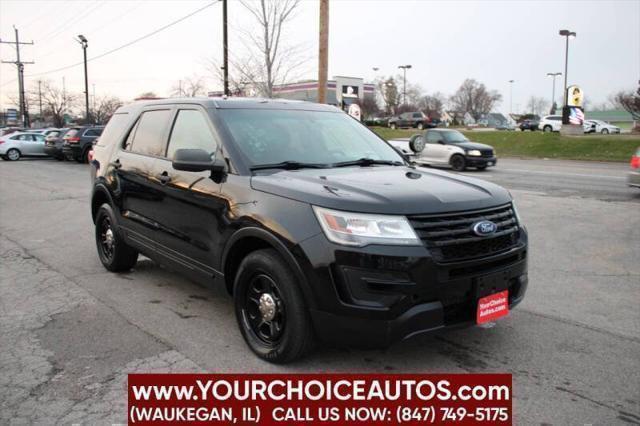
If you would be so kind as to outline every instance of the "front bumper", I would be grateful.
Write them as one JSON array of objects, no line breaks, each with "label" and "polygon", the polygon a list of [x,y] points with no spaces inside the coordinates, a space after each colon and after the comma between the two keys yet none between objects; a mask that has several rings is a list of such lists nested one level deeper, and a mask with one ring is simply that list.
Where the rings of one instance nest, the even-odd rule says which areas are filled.
[{"label": "front bumper", "polygon": [[497,165],[497,161],[498,161],[497,157],[493,156],[494,157],[489,157],[469,156],[465,156],[466,161],[466,165],[470,167],[475,167],[479,166],[484,167],[493,166]]},{"label": "front bumper", "polygon": [[310,238],[299,245],[303,252],[312,254],[312,260],[306,262],[305,273],[312,288],[311,316],[316,334],[322,341],[343,346],[369,348],[384,348],[395,342],[421,334],[473,325],[476,321],[477,299],[493,293],[509,289],[509,307],[514,307],[523,300],[528,285],[527,264],[527,237],[525,229],[521,229],[518,244],[508,251],[486,258],[454,263],[436,263],[425,247],[370,246],[359,249],[349,249],[330,244],[323,235]]}]

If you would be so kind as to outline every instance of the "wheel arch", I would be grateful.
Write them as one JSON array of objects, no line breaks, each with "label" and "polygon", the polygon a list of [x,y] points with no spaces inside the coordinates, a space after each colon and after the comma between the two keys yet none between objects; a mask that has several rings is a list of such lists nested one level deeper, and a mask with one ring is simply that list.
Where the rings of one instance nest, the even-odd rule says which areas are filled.
[{"label": "wheel arch", "polygon": [[226,244],[222,257],[221,268],[224,274],[224,279],[226,288],[229,294],[233,294],[233,288],[235,276],[242,261],[247,255],[254,251],[262,249],[275,249],[294,272],[297,278],[306,301],[310,307],[315,305],[308,282],[298,262],[294,256],[284,243],[271,233],[261,228],[255,227],[246,227],[237,231],[231,236]]},{"label": "wheel arch", "polygon": [[104,185],[100,184],[96,184],[93,191],[91,201],[91,213],[94,224],[98,210],[102,204],[106,203],[115,209],[116,207],[113,202],[113,200],[108,190]]}]

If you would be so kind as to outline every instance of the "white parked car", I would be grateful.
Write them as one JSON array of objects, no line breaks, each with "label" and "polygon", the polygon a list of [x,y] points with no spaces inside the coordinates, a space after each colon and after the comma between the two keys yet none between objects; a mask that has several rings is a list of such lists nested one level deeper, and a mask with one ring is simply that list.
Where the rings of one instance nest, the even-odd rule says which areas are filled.
[{"label": "white parked car", "polygon": [[589,133],[614,134],[618,134],[622,131],[619,127],[612,125],[601,120],[585,120],[585,132]]},{"label": "white parked car", "polygon": [[415,135],[410,139],[401,139],[389,140],[390,144],[405,154],[410,156],[412,161],[419,165],[438,166],[450,166],[453,170],[462,171],[469,167],[474,167],[479,170],[483,170],[498,163],[492,146],[469,141],[461,132],[451,129],[430,129],[419,135]]},{"label": "white parked car", "polygon": [[554,131],[559,132],[562,126],[562,115],[547,115],[542,118],[539,123],[538,126],[539,129],[545,132],[550,132]]},{"label": "white parked car", "polygon": [[44,152],[45,141],[45,137],[43,134],[27,132],[16,132],[0,138],[0,155],[4,160],[15,161],[19,159],[23,156],[47,156]]}]

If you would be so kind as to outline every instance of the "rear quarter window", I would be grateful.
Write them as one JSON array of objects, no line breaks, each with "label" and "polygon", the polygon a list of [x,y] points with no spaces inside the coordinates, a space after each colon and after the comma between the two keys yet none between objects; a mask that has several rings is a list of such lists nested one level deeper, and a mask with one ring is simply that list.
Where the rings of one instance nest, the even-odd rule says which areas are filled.
[{"label": "rear quarter window", "polygon": [[128,113],[116,113],[111,118],[104,129],[101,129],[101,137],[98,139],[97,146],[105,146],[113,144],[116,141],[120,141],[127,129],[130,117]]}]

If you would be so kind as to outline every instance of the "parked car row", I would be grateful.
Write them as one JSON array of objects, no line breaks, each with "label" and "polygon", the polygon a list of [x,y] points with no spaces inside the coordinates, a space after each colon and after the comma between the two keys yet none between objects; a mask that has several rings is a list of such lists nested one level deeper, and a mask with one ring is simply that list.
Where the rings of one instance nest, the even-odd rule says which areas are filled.
[{"label": "parked car row", "polygon": [[[585,120],[583,124],[584,133],[616,134],[620,134],[621,129],[618,127],[600,120]],[[548,115],[543,117],[538,124],[539,129],[545,132],[559,132],[562,126],[562,115]],[[521,123],[521,129],[524,130]],[[534,128],[529,130],[535,130]]]},{"label": "parked car row", "polygon": [[75,126],[75,127],[56,129],[58,128],[39,129],[24,131],[14,131],[4,132],[0,139],[0,157],[5,160],[16,161],[23,157],[52,157],[58,160],[72,160],[87,163],[89,158],[89,153],[95,141],[102,133],[104,126]]}]

